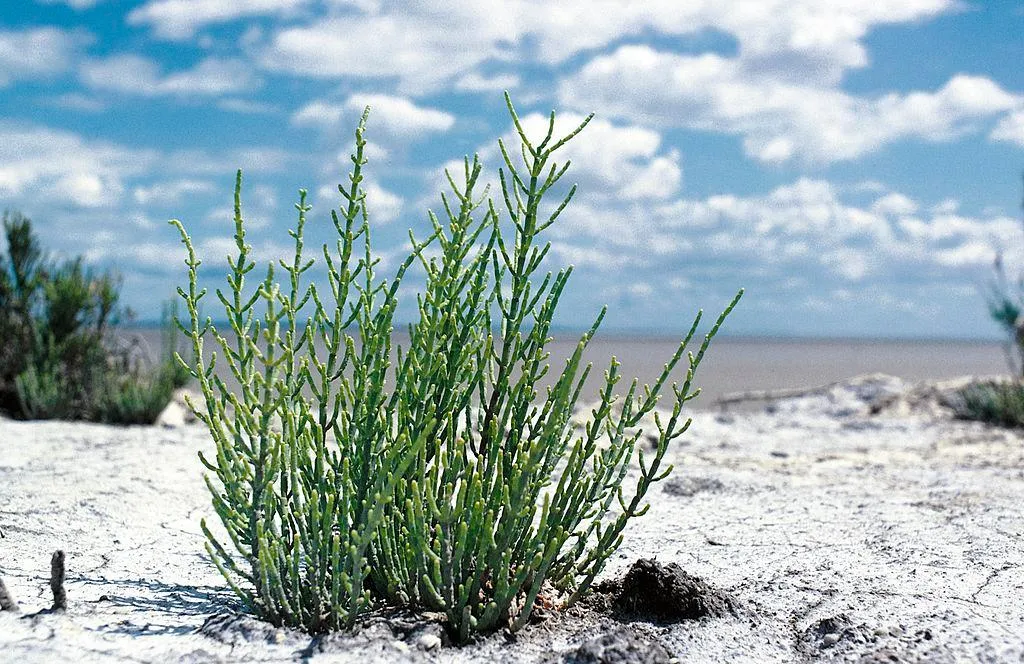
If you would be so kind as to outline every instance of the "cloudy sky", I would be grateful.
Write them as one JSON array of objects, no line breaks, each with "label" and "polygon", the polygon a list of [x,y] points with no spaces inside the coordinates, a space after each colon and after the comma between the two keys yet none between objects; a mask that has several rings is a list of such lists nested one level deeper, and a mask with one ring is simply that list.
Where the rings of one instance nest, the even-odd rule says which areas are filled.
[{"label": "cloudy sky", "polygon": [[370,104],[368,197],[378,250],[386,259],[400,254],[410,227],[423,233],[427,208],[438,209],[444,166],[478,152],[494,174],[497,137],[511,134],[500,91],[508,89],[533,131],[552,108],[566,129],[592,110],[598,115],[566,151],[580,194],[550,233],[553,260],[576,265],[560,324],[583,327],[602,304],[610,305],[609,328],[676,333],[699,306],[717,311],[741,285],[748,293],[728,329],[734,334],[918,337],[993,337],[999,330],[986,317],[982,294],[997,248],[1005,250],[1012,270],[1024,270],[1020,172],[1024,165],[1024,18],[1020,3],[944,0],[512,0],[500,3],[350,0],[15,0],[0,8],[0,203],[30,215],[47,247],[121,272],[125,299],[144,319],[154,317],[184,275],[181,247],[166,219],[182,218],[216,278],[230,242],[233,170],[245,170],[245,207],[255,250],[264,259],[284,252],[299,187],[310,190],[313,241],[325,241],[358,116]]}]

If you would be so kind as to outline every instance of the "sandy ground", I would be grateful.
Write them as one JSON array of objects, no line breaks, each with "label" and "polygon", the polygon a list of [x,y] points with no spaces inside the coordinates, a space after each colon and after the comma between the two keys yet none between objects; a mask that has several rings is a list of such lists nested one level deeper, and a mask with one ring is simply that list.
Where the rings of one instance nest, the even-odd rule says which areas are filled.
[{"label": "sandy ground", "polygon": [[[872,377],[771,404],[765,412],[696,412],[692,430],[670,454],[677,471],[653,493],[651,513],[632,524],[608,574],[616,577],[641,556],[675,564],[728,594],[735,601],[735,615],[672,624],[626,620],[586,607],[539,621],[512,638],[499,634],[462,648],[437,645],[437,626],[414,620],[375,621],[356,633],[316,639],[229,614],[234,601],[205,557],[198,518],[211,513],[196,451],[211,446],[200,426],[118,428],[54,422],[0,422],[0,576],[21,606],[21,613],[0,612],[0,662],[116,662],[381,661],[497,662],[618,661],[754,662],[828,661],[895,662],[1024,662],[1024,439],[1020,433],[954,420],[931,399],[935,390],[909,389],[897,379]],[[48,585],[51,553],[66,551],[68,608],[64,613],[45,612],[53,600]],[[617,639],[619,651],[596,646]]]}]

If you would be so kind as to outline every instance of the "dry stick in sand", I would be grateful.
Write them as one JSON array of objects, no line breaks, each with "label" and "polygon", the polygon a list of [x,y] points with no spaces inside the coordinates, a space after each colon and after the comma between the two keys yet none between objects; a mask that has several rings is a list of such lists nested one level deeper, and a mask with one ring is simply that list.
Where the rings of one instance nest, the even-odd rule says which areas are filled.
[{"label": "dry stick in sand", "polygon": [[50,586],[54,596],[53,611],[64,610],[67,608],[67,602],[66,593],[64,588],[65,570],[65,554],[61,549],[54,552],[51,561],[51,569]]},{"label": "dry stick in sand", "polygon": [[17,603],[6,588],[2,579],[0,579],[0,611],[18,612],[19,608]]},{"label": "dry stick in sand", "polygon": [[[13,598],[7,589],[1,577],[0,580],[0,611],[5,611],[18,612],[19,608],[17,603]],[[0,528],[0,539],[5,537],[4,531]]]}]

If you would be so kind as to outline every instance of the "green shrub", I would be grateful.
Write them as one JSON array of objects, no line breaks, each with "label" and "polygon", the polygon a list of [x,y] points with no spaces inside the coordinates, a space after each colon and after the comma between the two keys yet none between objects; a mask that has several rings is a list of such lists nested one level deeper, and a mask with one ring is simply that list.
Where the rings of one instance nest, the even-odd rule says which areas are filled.
[{"label": "green shrub", "polygon": [[1003,330],[1006,336],[1006,357],[1011,373],[1017,376],[1024,374],[1024,321],[1022,314],[1024,310],[1024,279],[1018,280],[1015,286],[1011,287],[1005,268],[1001,254],[998,254],[994,263],[995,279],[988,285],[987,302],[990,316]]},{"label": "green shrub", "polygon": [[956,415],[963,419],[977,420],[1008,427],[1024,427],[1024,385],[1018,381],[1012,382],[988,382],[971,384],[959,392],[954,407]]},{"label": "green shrub", "polygon": [[6,256],[0,256],[0,334],[4,340],[0,354],[0,410],[14,416],[32,419],[81,419],[123,424],[152,423],[169,400],[174,382],[182,375],[179,366],[165,358],[157,370],[151,371],[125,352],[112,350],[110,342],[113,329],[130,312],[118,306],[120,282],[112,273],[98,274],[84,266],[81,257],[61,262],[49,259],[43,252],[27,218],[17,213],[4,215],[3,225],[8,249]]},{"label": "green shrub", "polygon": [[[241,210],[241,172],[235,186],[235,257],[231,258],[227,292],[216,291],[230,328],[230,337],[200,315],[199,261],[182,223],[174,221],[188,252],[189,290],[178,289],[188,308],[194,365],[189,366],[202,391],[206,408],[195,411],[211,432],[217,453],[201,459],[213,476],[206,479],[227,540],[215,536],[203,521],[208,554],[249,610],[272,622],[319,632],[347,627],[373,604],[407,605],[446,613],[450,631],[460,640],[502,626],[522,628],[540,596],[566,607],[585,593],[620,543],[627,520],[646,513],[645,493],[672,469],[662,464],[670,443],[690,426],[681,409],[697,392],[690,387],[708,344],[741,295],[737,294],[694,353],[686,351],[698,328],[700,314],[652,387],[630,383],[624,397],[616,396],[620,365],[612,358],[592,418],[581,434],[569,422],[590,369],[580,359],[605,314],[602,310],[550,387],[541,392],[537,384],[547,372],[551,321],[572,268],[532,280],[549,249],[537,239],[572,199],[575,187],[543,217],[541,202],[570,166],[555,164],[551,156],[590,121],[559,140],[553,138],[554,116],[542,142],[529,142],[506,95],[507,106],[523,143],[523,166],[515,166],[504,144],[499,143],[506,167],[499,171],[507,221],[503,224],[492,201],[477,192],[481,164],[466,159],[461,186],[449,175],[452,195],[442,195],[445,223],[430,213],[432,233],[421,241],[410,235],[412,249],[390,281],[377,276],[363,187],[365,113],[359,124],[348,184],[338,187],[345,204],[331,216],[339,239],[322,250],[328,281],[326,293],[302,279],[315,262],[304,255],[305,191],[300,192],[293,259],[279,262],[284,284],[277,282],[273,263],[255,287],[246,283],[252,263]],[[400,283],[415,262],[426,272],[426,287],[417,297],[418,316],[392,367],[392,331]],[[657,443],[647,456],[638,447],[640,421],[653,411],[674,367],[682,360],[686,370],[682,385],[672,384],[668,416],[654,415]],[[240,387],[232,393],[214,368],[223,361]],[[203,344],[212,335],[219,352],[204,363]]]}]

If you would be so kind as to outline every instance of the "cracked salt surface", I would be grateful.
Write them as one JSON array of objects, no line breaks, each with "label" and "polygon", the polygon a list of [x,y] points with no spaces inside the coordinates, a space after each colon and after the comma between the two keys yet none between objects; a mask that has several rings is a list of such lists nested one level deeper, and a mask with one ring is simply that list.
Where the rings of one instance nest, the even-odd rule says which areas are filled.
[{"label": "cracked salt surface", "polygon": [[[496,635],[464,648],[436,646],[436,626],[412,619],[373,620],[360,632],[317,639],[243,618],[226,618],[235,602],[204,555],[199,517],[212,515],[196,452],[211,447],[203,427],[119,427],[54,422],[0,422],[0,574],[22,612],[0,612],[0,662],[258,662],[323,661],[553,662],[591,652],[599,642],[603,652],[648,652],[636,661],[664,661],[664,652],[686,662],[854,661],[859,662],[1021,661],[1024,657],[1024,512],[1024,438],[1018,433],[952,419],[933,397],[941,391],[876,375],[770,404],[771,413],[697,412],[690,431],[670,453],[677,471],[653,492],[651,513],[632,524],[607,573],[617,577],[640,557],[676,564],[737,600],[736,615],[669,624],[638,622],[622,624],[606,612],[582,605],[567,615],[550,614],[512,638]],[[67,553],[68,612],[36,614],[52,602],[48,582],[50,555],[59,548]]]}]

